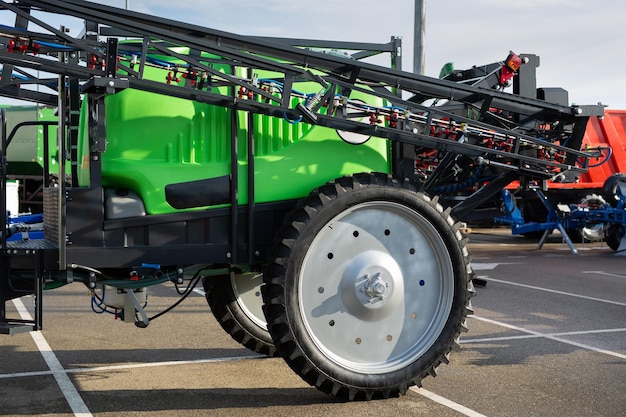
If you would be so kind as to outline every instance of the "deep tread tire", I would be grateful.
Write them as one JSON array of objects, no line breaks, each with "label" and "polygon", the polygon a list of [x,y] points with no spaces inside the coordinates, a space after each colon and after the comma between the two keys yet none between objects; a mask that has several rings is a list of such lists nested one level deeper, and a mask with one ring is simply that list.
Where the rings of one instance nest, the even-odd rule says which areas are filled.
[{"label": "deep tread tire", "polygon": [[605,230],[605,240],[608,246],[614,251],[618,251],[621,243],[622,239],[626,233],[626,226],[622,224],[612,223],[607,226]]},{"label": "deep tread tire", "polygon": [[618,182],[626,183],[626,174],[622,173],[615,173],[608,177],[605,181],[603,185],[603,195],[606,201],[613,207],[617,205],[619,201],[619,196],[617,193]]},{"label": "deep tread tire", "polygon": [[236,341],[247,348],[255,352],[272,357],[279,356],[270,335],[262,312],[262,298],[259,293],[262,282],[261,274],[234,275],[229,276],[205,277],[204,283],[206,298],[213,314],[223,329]]},{"label": "deep tread tire", "polygon": [[[314,191],[295,212],[282,232],[274,263],[267,270],[263,290],[264,308],[269,330],[278,350],[291,368],[307,382],[323,392],[348,400],[382,398],[404,394],[411,385],[419,385],[426,375],[435,376],[438,365],[448,362],[448,356],[465,326],[466,316],[471,313],[470,298],[474,294],[469,254],[458,226],[437,202],[420,193],[409,183],[385,174],[361,174],[335,180]],[[379,293],[362,283],[382,284]],[[385,298],[377,298],[377,294],[384,294]]]}]

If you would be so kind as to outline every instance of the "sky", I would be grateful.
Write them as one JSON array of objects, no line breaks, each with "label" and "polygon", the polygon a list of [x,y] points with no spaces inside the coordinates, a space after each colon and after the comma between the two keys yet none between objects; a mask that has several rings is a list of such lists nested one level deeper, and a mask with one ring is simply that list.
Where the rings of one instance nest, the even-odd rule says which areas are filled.
[{"label": "sky", "polygon": [[[451,61],[458,70],[505,59],[510,51],[540,55],[540,66],[537,71],[538,87],[562,87],[568,91],[571,104],[596,104],[600,102],[613,109],[626,109],[626,55],[623,51],[626,2],[611,0],[531,0],[516,1],[497,0],[424,0],[426,13],[425,26],[425,75],[436,77],[444,64]],[[304,1],[282,0],[109,0],[97,2],[132,10],[244,35],[249,35],[385,43],[393,36],[403,38],[403,70],[413,71],[415,0],[396,0],[392,2],[365,0],[326,0]]]}]

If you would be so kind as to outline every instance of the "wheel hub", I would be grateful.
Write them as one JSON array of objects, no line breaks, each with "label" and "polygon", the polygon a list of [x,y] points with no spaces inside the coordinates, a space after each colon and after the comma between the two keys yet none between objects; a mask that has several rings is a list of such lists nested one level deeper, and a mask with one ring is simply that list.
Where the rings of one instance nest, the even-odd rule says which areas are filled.
[{"label": "wheel hub", "polygon": [[401,300],[403,292],[403,275],[401,269],[395,260],[387,253],[376,250],[371,250],[358,255],[350,261],[344,271],[340,286],[341,297],[348,311],[358,318],[370,321],[379,320],[387,316]]},{"label": "wheel hub", "polygon": [[[384,300],[384,294],[388,287],[389,287],[389,283],[381,279],[381,272],[377,272],[372,276],[366,275],[362,278],[366,281],[364,281],[364,287],[359,290],[363,292],[368,296],[368,302],[372,303],[377,300]],[[360,280],[361,278],[357,279]]]}]

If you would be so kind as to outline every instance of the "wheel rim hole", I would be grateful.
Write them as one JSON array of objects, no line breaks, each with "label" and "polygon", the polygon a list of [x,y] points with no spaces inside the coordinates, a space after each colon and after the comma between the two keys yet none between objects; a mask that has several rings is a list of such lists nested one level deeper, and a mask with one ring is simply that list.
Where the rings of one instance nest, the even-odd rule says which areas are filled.
[{"label": "wheel rim hole", "polygon": [[323,294],[325,290],[323,287],[319,287],[318,289],[318,293]]},{"label": "wheel rim hole", "polygon": [[355,238],[359,236],[359,232],[358,231],[354,231],[353,234],[353,235]]},{"label": "wheel rim hole", "polygon": [[425,281],[424,280],[420,280],[419,283],[420,286],[424,286],[425,285]]},{"label": "wheel rim hole", "polygon": [[414,248],[411,248],[410,247],[409,252],[411,255],[415,254],[416,250]]},{"label": "wheel rim hole", "polygon": [[391,233],[392,232],[388,229],[384,229],[386,230],[384,232],[385,236],[389,236]]},{"label": "wheel rim hole", "polygon": [[332,259],[334,258],[334,254],[332,253],[328,253],[327,255],[328,259]]},{"label": "wheel rim hole", "polygon": [[330,320],[329,322],[329,326],[333,327],[335,325],[335,321],[334,320]]}]

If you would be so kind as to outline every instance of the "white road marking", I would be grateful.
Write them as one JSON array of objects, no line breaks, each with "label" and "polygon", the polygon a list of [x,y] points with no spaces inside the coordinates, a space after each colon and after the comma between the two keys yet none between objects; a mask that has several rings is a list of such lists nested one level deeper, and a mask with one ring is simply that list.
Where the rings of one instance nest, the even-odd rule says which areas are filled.
[{"label": "white road marking", "polygon": [[[191,364],[211,363],[230,362],[242,360],[259,359],[267,358],[267,356],[261,355],[247,355],[245,356],[241,356],[218,358],[213,358],[193,360],[169,361],[142,363],[119,365],[114,365],[84,368],[79,368],[65,369],[64,372],[68,374],[77,373],[98,372],[114,370],[119,370],[141,368],[167,366],[175,366]],[[50,371],[35,371],[33,372],[28,372],[8,374],[0,374],[0,379],[4,379],[24,377],[28,377],[48,375],[53,373]]]},{"label": "white road marking", "polygon": [[500,280],[488,277],[489,276],[479,276],[479,278],[494,282],[516,286],[537,290],[563,295],[595,301],[622,306],[626,306],[626,303],[610,300],[593,297],[586,296],[578,294],[554,290],[542,287],[533,286],[525,284],[516,283],[508,281]]},{"label": "white road marking", "polygon": [[502,265],[506,265],[513,264],[515,263],[496,263],[476,262],[472,262],[472,267],[475,271],[484,270],[492,270],[496,268],[497,266]]},{"label": "white road marking", "polygon": [[559,342],[566,344],[571,345],[591,351],[608,355],[622,359],[626,359],[626,355],[614,352],[588,345],[560,338],[560,337],[542,333],[494,320],[473,315],[467,316],[478,320],[525,333]]},{"label": "white road marking", "polygon": [[626,278],[626,275],[617,274],[604,272],[605,271],[581,271],[582,273],[587,274],[593,274],[609,276],[613,277]]},{"label": "white road marking", "polygon": [[[556,337],[577,335],[594,334],[609,333],[626,332],[626,328],[618,328],[614,329],[608,329],[594,330],[582,331],[560,332],[556,333],[534,334],[530,334],[514,336],[507,336],[487,338],[469,338],[460,340],[461,345],[462,344],[481,343],[490,342],[514,340],[538,338],[549,336]],[[475,316],[469,316],[475,318]]]},{"label": "white road marking", "polygon": [[[40,332],[29,332],[38,349],[43,357],[73,413],[78,417],[90,417],[92,415],[76,388],[68,376],[62,365],[56,356],[46,340]],[[12,300],[14,305],[23,320],[31,320],[33,319],[20,298]]]},{"label": "white road marking", "polygon": [[487,417],[482,414],[468,408],[457,403],[444,397],[438,395],[427,390],[423,388],[411,387],[410,390],[427,398],[435,402],[445,406],[458,412],[466,416],[471,417]]}]

